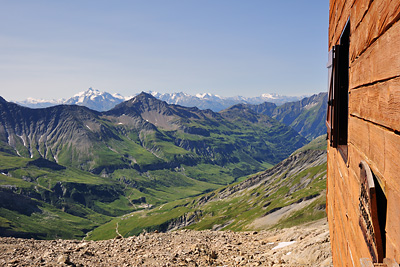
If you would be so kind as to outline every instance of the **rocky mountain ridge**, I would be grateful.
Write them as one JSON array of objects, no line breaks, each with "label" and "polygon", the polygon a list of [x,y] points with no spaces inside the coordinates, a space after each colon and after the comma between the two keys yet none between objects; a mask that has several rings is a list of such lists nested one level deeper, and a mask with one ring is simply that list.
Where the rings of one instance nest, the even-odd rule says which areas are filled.
[{"label": "rocky mountain ridge", "polygon": [[258,105],[244,105],[260,114],[264,114],[276,119],[279,121],[292,128],[308,139],[311,140],[327,132],[325,124],[328,97],[327,93],[320,93],[303,99],[302,100],[283,104],[278,106],[273,103],[266,102]]},{"label": "rocky mountain ridge", "polygon": [[[163,161],[178,166],[172,162],[200,161],[202,156],[206,162],[236,162],[234,151],[243,151],[250,144],[248,140],[234,141],[216,144],[211,133],[233,136],[237,138],[243,138],[243,133],[262,127],[269,127],[256,134],[261,136],[260,141],[253,140],[260,144],[251,148],[259,151],[256,155],[267,154],[272,165],[287,156],[290,151],[284,152],[287,146],[297,148],[305,144],[305,140],[288,127],[264,115],[252,114],[261,118],[251,126],[242,123],[239,131],[230,118],[208,110],[171,105],[157,99],[146,93],[142,93],[136,97],[120,104],[107,112],[101,113],[79,106],[62,105],[43,109],[31,109],[3,101],[0,107],[1,115],[0,136],[3,146],[10,147],[19,155],[32,158],[41,157],[54,161],[63,165],[72,166],[98,173],[104,171],[108,172],[123,168],[153,168],[147,163],[140,164],[140,159],[135,158],[131,159],[127,158],[123,152],[117,150],[128,141],[134,146],[146,150],[154,163],[161,166]],[[99,154],[106,153],[112,160],[104,163]],[[280,148],[276,146],[279,142],[291,140],[286,146]],[[257,158],[253,164],[259,164],[264,159]],[[172,149],[162,149],[167,144]],[[274,153],[268,152],[272,149],[279,150]],[[266,120],[268,123],[259,123]]]},{"label": "rocky mountain ridge", "polygon": [[[309,141],[325,132],[325,124],[327,104],[327,93],[322,93],[307,97],[287,97],[274,94],[264,94],[259,97],[250,98],[240,97],[236,97],[226,98],[210,94],[198,94],[194,96],[184,93],[161,94],[156,92],[148,92],[153,96],[169,104],[179,105],[189,107],[196,107],[203,110],[210,109],[215,112],[224,110],[236,105],[251,109],[257,113],[267,115],[274,118],[297,131]],[[30,101],[18,102],[22,105],[32,107],[45,107],[60,104],[75,104],[85,106],[98,111],[107,111],[126,100],[130,99],[117,94],[113,95],[90,88],[87,92],[82,92],[67,100],[54,101],[49,105],[45,105],[43,101],[33,101],[31,106]]]}]

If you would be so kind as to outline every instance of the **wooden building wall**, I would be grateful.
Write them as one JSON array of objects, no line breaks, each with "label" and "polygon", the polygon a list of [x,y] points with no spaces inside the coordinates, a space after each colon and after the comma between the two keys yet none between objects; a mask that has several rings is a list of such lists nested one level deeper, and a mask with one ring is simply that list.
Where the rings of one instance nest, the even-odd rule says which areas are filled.
[{"label": "wooden building wall", "polygon": [[343,158],[338,149],[328,146],[327,212],[330,229],[333,258],[335,266],[361,266],[360,258],[371,258],[370,253],[359,224],[360,169],[359,164],[361,160],[365,161],[379,180],[387,200],[386,239],[386,257],[394,259],[400,264],[400,19],[400,0],[330,0],[329,27],[329,49],[338,44],[343,30],[348,20],[350,20],[349,79],[349,103],[347,159]]}]

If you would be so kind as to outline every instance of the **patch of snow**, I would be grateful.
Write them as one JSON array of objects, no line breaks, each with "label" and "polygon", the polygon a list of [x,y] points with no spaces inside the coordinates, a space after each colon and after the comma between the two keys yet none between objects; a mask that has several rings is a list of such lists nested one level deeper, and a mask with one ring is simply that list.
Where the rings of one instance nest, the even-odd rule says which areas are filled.
[{"label": "patch of snow", "polygon": [[27,147],[26,142],[22,135],[21,136],[17,135],[18,137],[22,139],[24,146]]},{"label": "patch of snow", "polygon": [[78,97],[78,98],[85,95],[85,91],[82,91],[78,93],[73,96],[74,97]]},{"label": "patch of snow", "polygon": [[206,98],[210,98],[214,97],[221,98],[217,95],[215,95],[208,93],[198,93],[200,94],[196,94],[196,97],[203,99]]},{"label": "patch of snow", "polygon": [[78,101],[75,103],[83,103],[85,99],[85,98],[84,94],[83,96],[79,97]]},{"label": "patch of snow", "polygon": [[113,97],[119,99],[124,100],[128,100],[132,97],[128,98],[127,98],[117,93],[110,94],[113,96]]},{"label": "patch of snow", "polygon": [[277,95],[276,94],[264,93],[266,94],[262,94],[261,97],[269,99],[277,99]]},{"label": "patch of snow", "polygon": [[37,99],[30,97],[28,97],[25,101],[25,102],[33,104],[45,103],[49,103],[58,104],[60,103],[60,100],[54,100],[56,99],[50,100],[41,99]]},{"label": "patch of snow", "polygon": [[276,246],[273,248],[271,249],[274,250],[279,249],[290,245],[296,243],[296,241],[291,241],[287,242],[281,242]]},{"label": "patch of snow", "polygon": [[319,104],[316,102],[312,102],[314,103],[311,103],[305,106],[304,108],[307,110],[308,110],[316,106],[317,105]]}]

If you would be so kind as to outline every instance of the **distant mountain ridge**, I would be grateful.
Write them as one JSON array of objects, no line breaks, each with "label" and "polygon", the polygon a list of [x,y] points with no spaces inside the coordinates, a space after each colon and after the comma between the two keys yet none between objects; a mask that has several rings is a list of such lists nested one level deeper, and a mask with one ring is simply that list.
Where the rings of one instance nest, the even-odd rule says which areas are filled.
[{"label": "distant mountain ridge", "polygon": [[[230,97],[223,97],[207,93],[192,95],[183,92],[175,93],[161,93],[150,91],[148,93],[161,100],[171,104],[180,105],[190,107],[197,107],[200,109],[210,109],[217,112],[239,103],[256,104],[260,104],[267,101],[279,105],[288,102],[301,100],[305,96],[284,96],[276,94],[263,94],[257,97],[244,97],[240,96]],[[139,94],[134,94],[133,96],[125,97],[119,94],[111,94],[107,92],[102,92],[93,88],[89,88],[87,91],[83,91],[68,99],[48,100],[29,98],[25,100],[15,102],[21,105],[32,108],[43,108],[63,104],[72,104],[84,106],[97,111],[105,111],[109,110],[118,104],[129,99]]]},{"label": "distant mountain ridge", "polygon": [[67,104],[72,105],[76,105],[85,106],[91,109],[98,111],[105,111],[111,109],[116,105],[128,99],[119,94],[111,94],[107,92],[101,92],[97,89],[89,88],[88,90],[80,92],[76,94],[72,97],[68,99],[50,100],[39,99],[29,98],[25,100],[21,101],[16,101],[16,103],[26,107],[33,108],[45,108],[57,105]]},{"label": "distant mountain ridge", "polygon": [[126,100],[126,98],[119,94],[112,94],[89,88],[87,91],[78,93],[64,102],[63,104],[71,104],[85,106],[91,109],[98,111],[103,111],[110,110],[118,104]]},{"label": "distant mountain ridge", "polygon": [[[246,108],[250,108],[257,113],[267,115],[291,127],[309,140],[326,133],[325,121],[327,105],[327,93],[321,93],[290,102],[280,103],[284,101],[288,101],[293,97],[286,97],[273,94],[264,94],[260,97],[252,98],[237,97],[225,98],[207,93],[201,94],[194,96],[184,93],[162,94],[155,92],[149,92],[152,96],[169,104],[179,105],[189,107],[196,107],[203,110],[210,109],[215,112],[223,110],[236,105],[241,105]],[[91,88],[85,92],[82,92],[67,100],[62,100],[50,102],[37,101],[32,99],[19,103],[24,106],[44,107],[62,104],[72,104],[84,106],[97,111],[106,111],[111,109],[115,106],[130,98],[125,98],[118,94],[111,94],[102,92]]]},{"label": "distant mountain ridge", "polygon": [[278,106],[273,103],[266,102],[258,105],[243,105],[249,108],[260,114],[264,114],[276,119],[295,130],[303,136],[310,140],[326,133],[326,128],[325,124],[327,105],[328,97],[327,93],[320,93],[318,94],[304,98],[299,101],[285,103],[279,106]]},{"label": "distant mountain ridge", "polygon": [[242,103],[251,104],[260,104],[266,102],[274,103],[278,105],[285,103],[295,101],[299,101],[306,96],[286,96],[275,94],[263,94],[257,97],[245,97],[241,96],[227,97],[221,97],[221,96],[208,93],[196,94],[195,96],[187,94],[182,92],[178,93],[166,93],[162,94],[157,92],[148,92],[155,97],[168,103],[173,104],[191,107],[197,107],[200,109],[210,109],[216,112],[223,110],[232,106],[236,104]]},{"label": "distant mountain ridge", "polygon": [[[249,109],[240,111],[229,109],[219,113],[211,111],[168,104],[146,93],[141,94],[120,104],[106,112],[98,112],[87,108],[74,105],[60,105],[43,109],[30,109],[4,100],[0,101],[0,145],[23,157],[32,158],[42,157],[66,166],[75,167],[95,173],[111,173],[117,169],[133,168],[138,170],[159,169],[178,166],[183,163],[191,165],[202,162],[223,165],[228,163],[243,162],[243,173],[261,170],[263,163],[275,164],[306,143],[306,140],[290,128],[266,115],[259,114]],[[244,116],[252,119],[239,119]]]}]

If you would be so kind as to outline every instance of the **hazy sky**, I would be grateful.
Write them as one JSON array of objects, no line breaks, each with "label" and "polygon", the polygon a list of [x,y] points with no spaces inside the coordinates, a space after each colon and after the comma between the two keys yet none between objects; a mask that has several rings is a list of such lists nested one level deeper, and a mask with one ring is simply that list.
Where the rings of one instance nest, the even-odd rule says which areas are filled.
[{"label": "hazy sky", "polygon": [[128,0],[124,1],[74,0],[62,1],[0,0],[0,95],[9,100],[22,100],[28,97],[50,99],[67,98],[90,87],[112,93],[119,93],[126,96],[143,91],[176,92],[184,91],[191,94],[206,92],[227,96],[241,95],[246,96],[255,96],[265,93],[277,93],[287,95],[302,95],[326,91],[327,77],[326,62],[329,0],[239,0]]}]

